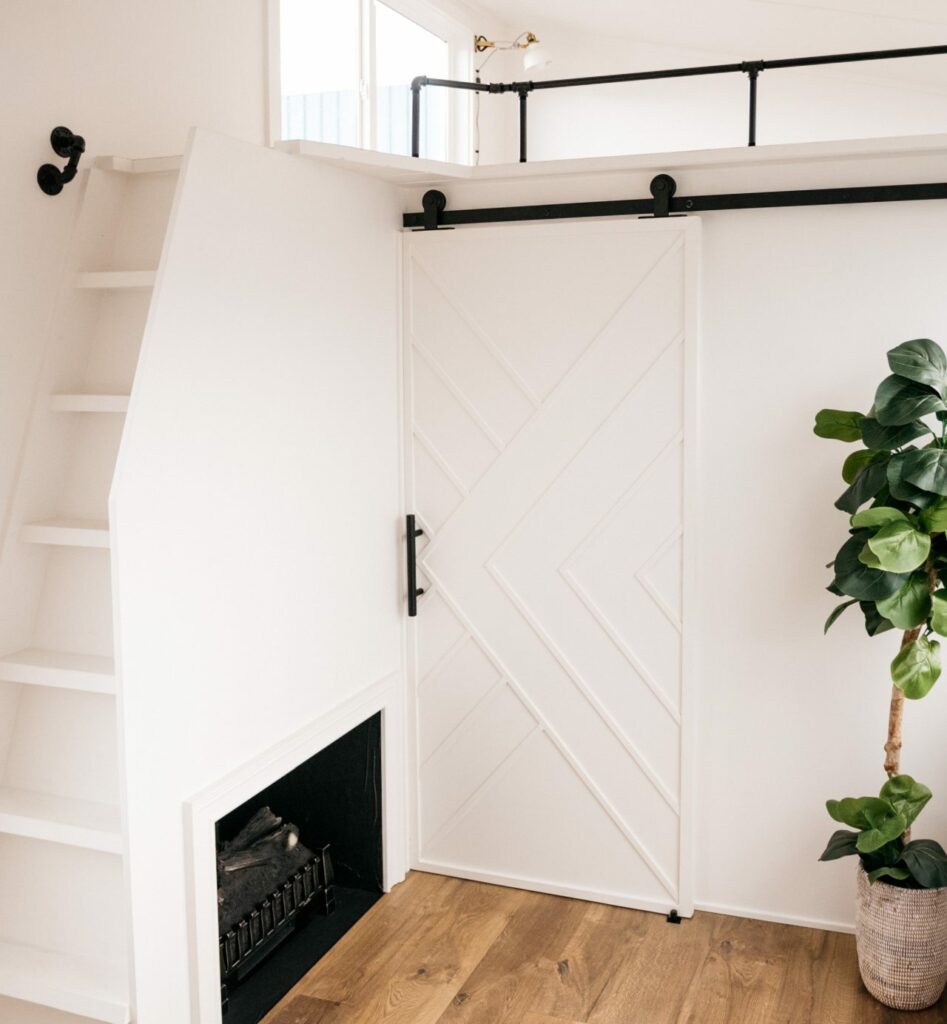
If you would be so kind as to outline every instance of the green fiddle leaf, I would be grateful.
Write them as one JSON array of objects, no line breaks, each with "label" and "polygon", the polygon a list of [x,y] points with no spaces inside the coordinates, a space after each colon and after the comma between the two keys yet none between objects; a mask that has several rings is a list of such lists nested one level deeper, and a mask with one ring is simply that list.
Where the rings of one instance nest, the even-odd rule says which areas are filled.
[{"label": "green fiddle leaf", "polygon": [[860,422],[860,426],[863,441],[867,449],[878,450],[890,450],[903,447],[911,441],[931,431],[922,420],[914,420],[906,424],[898,426],[884,426],[873,416],[869,415]]},{"label": "green fiddle leaf", "polygon": [[858,556],[870,534],[868,530],[857,530],[843,545],[835,559],[835,578],[832,585],[845,596],[853,597],[861,601],[875,601],[889,597],[901,589],[908,577],[904,574],[883,571],[869,567],[860,562]]},{"label": "green fiddle leaf", "polygon": [[926,621],[931,612],[932,605],[927,576],[923,573],[914,573],[897,593],[877,602],[877,612],[899,629],[904,630],[913,629]]},{"label": "green fiddle leaf", "polygon": [[869,820],[871,827],[861,832],[856,841],[856,847],[860,853],[870,853],[877,850],[886,844],[900,837],[908,827],[902,814],[890,809],[881,810],[871,807],[866,810],[865,815]]},{"label": "green fiddle leaf", "polygon": [[915,339],[897,346],[888,352],[887,357],[889,366],[893,373],[923,385],[933,388],[942,398],[947,396],[947,357],[939,345],[928,339]]},{"label": "green fiddle leaf", "polygon": [[867,872],[873,871],[882,866],[891,867],[898,865],[904,845],[902,838],[898,837],[868,854],[862,854],[861,858],[864,867]]},{"label": "green fiddle leaf", "polygon": [[947,450],[927,448],[905,454],[903,460],[902,477],[905,482],[925,491],[940,495],[947,495]]},{"label": "green fiddle leaf", "polygon": [[825,625],[822,630],[823,637],[831,629],[837,617],[841,615],[846,608],[853,604],[858,604],[858,602],[854,597],[849,601],[844,601],[834,607],[828,617],[825,621]]},{"label": "green fiddle leaf", "polygon": [[932,595],[931,628],[934,632],[942,636],[947,636],[947,590],[941,589]]},{"label": "green fiddle leaf", "polygon": [[857,603],[857,599],[851,599],[840,604],[831,612],[824,625],[824,634],[826,634],[831,627],[844,611],[847,608],[853,604]]},{"label": "green fiddle leaf", "polygon": [[836,508],[850,513],[855,513],[861,505],[877,496],[887,482],[887,462],[878,461],[870,464],[858,473],[849,487],[834,503]]},{"label": "green fiddle leaf", "polygon": [[883,506],[875,506],[859,512],[851,517],[851,526],[855,528],[865,528],[880,527],[892,522],[899,522],[910,523],[908,516],[903,512],[894,508]]},{"label": "green fiddle leaf", "polygon": [[820,857],[820,861],[829,861],[857,854],[856,841],[859,833],[846,830],[837,830],[831,837],[825,850]]},{"label": "green fiddle leaf", "polygon": [[859,449],[847,455],[842,467],[842,478],[848,484],[852,484],[860,472],[868,466],[875,462],[887,460],[890,456],[889,451],[879,451],[867,449]]},{"label": "green fiddle leaf", "polygon": [[881,615],[876,606],[875,602],[867,601],[861,601],[859,604],[864,616],[866,632],[871,638],[892,629],[893,625],[891,621]]},{"label": "green fiddle leaf", "polygon": [[889,779],[882,787],[879,795],[881,799],[885,800],[906,820],[906,828],[911,826],[932,796],[931,790],[926,786],[914,780],[911,776],[902,774]]},{"label": "green fiddle leaf", "polygon": [[891,664],[891,676],[894,683],[904,694],[906,698],[914,700],[923,698],[931,689],[939,677],[941,671],[939,642],[920,636],[911,643],[902,648]]},{"label": "green fiddle leaf", "polygon": [[947,498],[942,498],[920,513],[920,522],[924,530],[930,533],[947,532]]},{"label": "green fiddle leaf", "polygon": [[903,476],[904,460],[916,450],[910,447],[905,452],[894,454],[886,465],[887,483],[891,496],[898,500],[909,502],[921,510],[934,504],[939,500],[937,495],[925,491],[906,481]]},{"label": "green fiddle leaf", "polygon": [[867,815],[869,810],[873,810],[875,819],[889,817],[896,813],[893,807],[880,797],[848,797],[840,800],[827,800],[826,805],[829,814],[834,820],[860,831],[873,827]]},{"label": "green fiddle leaf", "polygon": [[924,888],[938,888],[947,887],[947,854],[938,842],[931,840],[916,840],[907,844],[902,853],[902,860],[917,882]]},{"label": "green fiddle leaf", "polygon": [[860,421],[865,417],[863,413],[829,409],[822,409],[816,414],[814,432],[819,437],[838,440],[846,442],[853,442],[861,439]]},{"label": "green fiddle leaf", "polygon": [[869,567],[876,569],[882,569],[880,559],[866,543],[859,553],[858,558],[861,563]]},{"label": "green fiddle leaf", "polygon": [[901,881],[906,880],[912,876],[907,869],[896,866],[882,866],[869,872],[868,877],[870,882],[874,882],[882,878],[887,877]]},{"label": "green fiddle leaf", "polygon": [[927,560],[931,546],[931,539],[929,535],[916,530],[906,521],[894,521],[884,526],[867,541],[867,545],[877,558],[879,563],[877,567],[889,572],[908,572],[917,568]]},{"label": "green fiddle leaf", "polygon": [[888,478],[888,486],[892,497],[902,502],[908,502],[920,509],[925,509],[938,503],[939,497],[915,486],[904,478],[904,461],[915,449],[908,449],[893,456],[887,466]]},{"label": "green fiddle leaf", "polygon": [[930,387],[915,382],[898,375],[892,375],[884,379],[876,391],[874,407],[877,420],[884,426],[904,426],[924,416],[947,408],[941,397]]},{"label": "green fiddle leaf", "polygon": [[907,827],[903,816],[887,801],[881,798],[864,797],[860,798],[845,798],[839,801],[829,800],[826,805],[830,816],[835,820],[859,830],[855,845],[860,853],[871,853],[901,836]]}]

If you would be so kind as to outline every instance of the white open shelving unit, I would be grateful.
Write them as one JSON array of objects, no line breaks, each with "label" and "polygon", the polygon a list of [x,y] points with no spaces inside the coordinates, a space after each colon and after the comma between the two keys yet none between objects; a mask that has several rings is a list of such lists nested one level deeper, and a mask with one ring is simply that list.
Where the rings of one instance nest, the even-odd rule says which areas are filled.
[{"label": "white open shelving unit", "polygon": [[82,191],[60,297],[52,313],[29,425],[22,441],[15,489],[6,521],[0,522],[0,903],[0,1020],[21,1020],[30,1004],[28,1021],[55,1024],[79,1017],[113,1024],[131,1021],[124,856],[126,847],[120,793],[116,700],[119,694],[113,651],[108,495],[180,166],[179,157],[138,160],[100,158],[79,180]]}]

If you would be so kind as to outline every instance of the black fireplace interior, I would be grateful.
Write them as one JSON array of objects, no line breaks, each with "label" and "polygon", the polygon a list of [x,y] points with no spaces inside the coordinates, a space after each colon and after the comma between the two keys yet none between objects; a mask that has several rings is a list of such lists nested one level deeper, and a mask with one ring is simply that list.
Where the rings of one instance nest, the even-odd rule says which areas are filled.
[{"label": "black fireplace interior", "polygon": [[[236,923],[222,921],[220,946],[223,1006],[226,1024],[256,1024],[380,897],[383,882],[381,764],[381,713],[363,722],[217,822],[218,875],[219,895],[232,891],[228,887],[237,884],[245,891],[264,870],[257,865],[244,869],[240,860],[260,859],[257,851],[273,847],[290,833],[289,824],[298,828],[298,844],[285,855],[287,866],[277,883],[267,882],[247,903],[247,914]],[[266,807],[283,823],[282,829],[252,846],[250,854],[232,857],[232,846],[261,820]],[[229,871],[222,871],[223,854],[230,854]],[[278,873],[271,863],[268,869],[274,879]]]}]

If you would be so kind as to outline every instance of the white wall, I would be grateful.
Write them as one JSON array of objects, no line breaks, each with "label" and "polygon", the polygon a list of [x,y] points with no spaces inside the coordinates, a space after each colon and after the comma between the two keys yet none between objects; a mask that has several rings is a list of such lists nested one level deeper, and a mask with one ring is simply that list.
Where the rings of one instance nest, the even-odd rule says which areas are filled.
[{"label": "white wall", "polygon": [[[183,1024],[190,1019],[183,802],[351,697],[401,669],[402,543],[399,442],[398,289],[399,213],[396,193],[388,184],[199,131],[187,159],[143,345],[110,507],[125,745],[132,909],[139,1024]],[[389,820],[404,817],[396,804],[385,809]]]},{"label": "white wall", "polygon": [[[818,439],[810,432],[813,413],[824,406],[867,410],[887,369],[885,352],[899,342],[921,335],[947,345],[947,314],[938,287],[939,268],[947,258],[947,204],[930,202],[719,214],[705,217],[705,284],[702,400],[704,413],[705,541],[702,569],[706,621],[704,697],[701,724],[699,898],[706,903],[846,924],[852,920],[853,863],[816,864],[825,840],[836,827],[821,808],[826,797],[871,794],[882,784],[889,687],[888,663],[899,647],[896,631],[869,640],[857,610],[822,637],[822,621],[838,600],[824,591],[831,574],[824,567],[846,537],[847,517],[831,505],[845,487],[838,470],[850,446]],[[947,842],[947,684],[943,680],[924,703],[907,703],[903,769],[931,786],[936,796],[914,832]]]},{"label": "white wall", "polygon": [[[877,383],[887,374],[885,351],[905,339],[927,335],[947,346],[947,316],[939,281],[947,256],[947,203],[928,202],[707,214],[703,220],[703,299],[700,388],[703,497],[700,590],[705,629],[698,656],[701,666],[696,787],[697,907],[839,928],[852,926],[855,866],[849,861],[821,865],[816,861],[835,826],[823,809],[826,798],[875,792],[882,782],[889,690],[888,663],[897,651],[897,634],[870,639],[850,610],[824,639],[822,623],[837,600],[823,590],[831,576],[825,568],[846,536],[847,518],[831,506],[844,487],[839,471],[848,446],[813,437],[812,418],[821,406],[868,409]],[[760,150],[751,162],[727,166],[727,154],[708,154],[706,170],[688,162],[648,167],[643,159],[605,173],[563,166],[560,176],[520,176],[508,181],[444,184],[449,208],[645,196],[651,175],[663,170],[676,175],[681,195],[745,190],[938,180],[945,150],[928,146],[919,156],[850,156],[844,147],[828,147],[821,157],[793,148],[769,162]],[[942,680],[924,702],[906,707],[904,769],[931,786],[936,794],[915,833],[947,841],[947,748],[942,741],[947,712],[947,681]],[[406,194],[404,209],[420,209],[420,190]]]},{"label": "white wall", "polygon": [[63,252],[73,221],[80,188],[76,181],[55,199],[42,194],[34,181],[37,168],[44,162],[62,164],[49,147],[49,131],[61,123],[84,135],[88,149],[79,167],[88,166],[97,154],[141,156],[181,153],[189,126],[199,124],[257,142],[264,138],[264,0],[164,0],[159,4],[138,0],[97,0],[93,3],[76,3],[71,0],[5,0],[0,8],[0,93],[3,97],[4,158],[0,165],[3,228],[0,238],[0,528],[7,508],[31,398],[43,352],[51,304],[59,287]]},{"label": "white wall", "polygon": [[[528,99],[529,161],[578,157],[742,146],[747,144],[748,84],[745,74],[715,76],[534,91]],[[896,74],[913,61],[890,61],[839,67],[766,71],[758,79],[758,145],[768,144],[947,132],[946,92],[900,80]],[[774,53],[720,53],[650,44],[629,38],[591,35],[541,20],[528,25],[540,36],[554,61],[549,67],[527,74],[517,55],[499,54],[487,65],[484,80],[543,80],[736,62],[770,56]],[[483,99],[489,130],[502,135],[502,141],[493,142],[484,162],[518,160],[517,97],[504,94]],[[825,47],[814,37],[800,54],[825,52]],[[496,124],[494,111],[507,118],[507,125]]]}]

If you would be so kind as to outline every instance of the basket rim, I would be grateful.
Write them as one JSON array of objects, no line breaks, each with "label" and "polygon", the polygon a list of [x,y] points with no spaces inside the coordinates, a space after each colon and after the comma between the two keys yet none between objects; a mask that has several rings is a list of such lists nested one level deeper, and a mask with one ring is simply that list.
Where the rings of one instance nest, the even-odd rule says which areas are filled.
[{"label": "basket rim", "polygon": [[857,877],[864,880],[870,891],[874,889],[878,889],[895,895],[900,899],[906,900],[911,899],[917,900],[926,898],[932,900],[943,898],[942,894],[947,893],[947,886],[931,888],[919,888],[915,889],[892,885],[882,880],[871,881],[868,876],[860,857],[857,857]]}]

